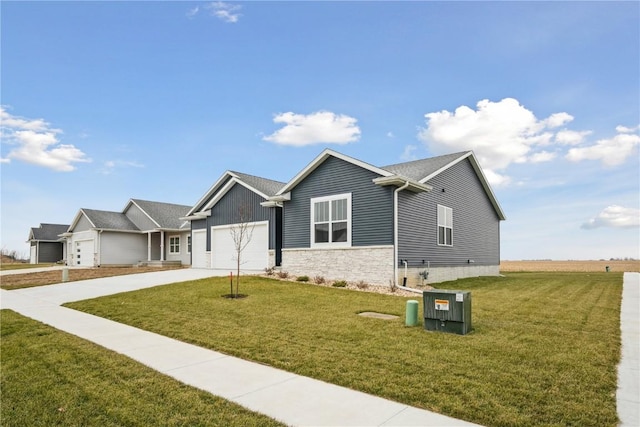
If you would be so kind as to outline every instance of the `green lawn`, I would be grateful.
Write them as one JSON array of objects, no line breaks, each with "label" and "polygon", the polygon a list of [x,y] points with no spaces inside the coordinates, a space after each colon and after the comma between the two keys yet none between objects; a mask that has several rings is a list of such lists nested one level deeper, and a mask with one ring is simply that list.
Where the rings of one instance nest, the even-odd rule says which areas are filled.
[{"label": "green lawn", "polygon": [[0,263],[0,271],[16,270],[21,269],[26,269],[39,268],[50,267],[56,265],[51,263],[36,264],[24,263]]},{"label": "green lawn", "polygon": [[[254,277],[243,279],[242,292],[251,295],[243,300],[231,300],[219,297],[228,292],[227,278],[215,278],[160,287],[70,304],[68,306],[202,346],[451,416],[490,426],[566,425],[616,426],[617,422],[615,394],[620,346],[619,317],[622,283],[622,273],[513,273],[506,277],[478,278],[443,284],[443,288],[472,291],[474,332],[465,336],[426,331],[419,327],[404,327],[405,298]],[[361,311],[375,311],[403,316],[398,321],[387,321],[356,316]]]},{"label": "green lawn", "polygon": [[246,410],[239,406],[178,382],[125,357],[7,310],[1,310],[0,314],[1,348],[1,425],[6,426],[153,426],[274,426],[281,425],[269,418]]}]

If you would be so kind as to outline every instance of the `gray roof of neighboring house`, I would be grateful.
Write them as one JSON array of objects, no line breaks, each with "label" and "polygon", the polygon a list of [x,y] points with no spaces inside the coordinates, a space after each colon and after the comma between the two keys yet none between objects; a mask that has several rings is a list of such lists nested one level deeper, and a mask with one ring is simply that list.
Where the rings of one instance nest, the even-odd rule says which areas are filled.
[{"label": "gray roof of neighboring house", "polygon": [[139,231],[138,227],[125,215],[123,213],[88,209],[81,209],[96,228],[101,229],[131,231]]},{"label": "gray roof of neighboring house", "polygon": [[401,163],[382,167],[383,169],[395,174],[417,181],[421,180],[442,168],[462,156],[466,155],[469,151],[460,152],[424,159]]},{"label": "gray roof of neighboring house", "polygon": [[268,196],[272,196],[276,194],[286,183],[259,177],[238,172],[234,171],[229,171],[238,176],[242,181]]},{"label": "gray roof of neighboring house", "polygon": [[159,224],[160,228],[167,229],[172,229],[189,228],[190,224],[178,218],[186,216],[191,208],[191,206],[149,201],[137,199],[130,199],[136,204],[152,218],[155,222]]},{"label": "gray roof of neighboring house", "polygon": [[59,235],[66,232],[70,225],[56,224],[43,224],[38,227],[31,228],[31,234],[30,239],[40,241],[56,241],[60,240]]}]

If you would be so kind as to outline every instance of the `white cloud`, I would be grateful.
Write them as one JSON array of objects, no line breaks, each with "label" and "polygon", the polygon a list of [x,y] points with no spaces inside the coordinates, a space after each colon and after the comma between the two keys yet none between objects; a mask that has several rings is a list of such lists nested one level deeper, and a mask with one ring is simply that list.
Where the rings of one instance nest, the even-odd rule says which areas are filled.
[{"label": "white cloud", "polygon": [[640,130],[640,125],[637,126],[632,128],[627,127],[620,125],[616,127],[616,131],[619,133],[632,133],[637,131]]},{"label": "white cloud", "polygon": [[628,208],[616,205],[612,205],[607,207],[594,218],[583,224],[580,228],[587,229],[593,229],[602,227],[615,228],[635,228],[640,227],[640,209]]},{"label": "white cloud", "polygon": [[0,163],[10,163],[10,159],[6,158],[0,157]]},{"label": "white cloud", "polygon": [[417,160],[417,156],[414,154],[418,147],[415,145],[408,145],[406,146],[405,146],[404,150],[400,157],[402,161],[408,161]]},{"label": "white cloud", "polygon": [[75,171],[75,162],[91,162],[81,150],[70,144],[60,144],[57,135],[63,132],[59,129],[51,128],[49,123],[41,119],[27,119],[11,115],[4,107],[0,107],[0,127],[2,136],[6,143],[15,147],[10,150],[4,163],[11,159],[16,159],[28,163],[49,168],[56,171]]},{"label": "white cloud", "polygon": [[323,143],[345,144],[359,140],[361,132],[357,125],[357,119],[344,115],[338,115],[332,112],[324,111],[319,111],[308,115],[298,114],[291,112],[277,114],[273,119],[274,123],[282,123],[286,125],[272,134],[263,138],[264,140],[283,145],[302,146]]},{"label": "white cloud", "polygon": [[555,113],[546,119],[544,121],[545,126],[549,128],[555,128],[563,125],[573,120],[574,117],[567,113],[563,112],[561,113]]},{"label": "white cloud", "polygon": [[[431,153],[447,153],[453,151],[473,150],[484,170],[488,180],[495,185],[507,185],[511,180],[502,172],[513,163],[536,163],[550,160],[557,155],[541,148],[558,143],[556,134],[564,132],[561,136],[565,140],[577,136],[565,130],[556,133],[555,129],[573,120],[573,116],[565,112],[555,113],[544,119],[539,119],[515,99],[507,98],[495,102],[486,99],[478,102],[475,110],[467,106],[460,106],[453,112],[443,111],[424,114],[428,125],[419,131],[418,136],[427,146]],[[587,134],[583,132],[575,132],[580,135]]]},{"label": "white cloud", "polygon": [[236,12],[243,7],[240,5],[236,5],[220,1],[216,1],[208,4],[204,7],[210,10],[212,15],[227,23],[236,23],[242,15]]},{"label": "white cloud", "polygon": [[198,14],[199,10],[199,6],[195,6],[194,8],[188,10],[186,14],[187,18],[191,19],[195,17]]},{"label": "white cloud", "polygon": [[395,134],[394,136],[393,132],[390,131],[385,135],[390,138],[395,138]]},{"label": "white cloud", "polygon": [[530,155],[529,161],[532,163],[538,163],[547,162],[552,160],[556,157],[556,153],[545,151],[540,151],[542,152],[534,153],[531,157]]},{"label": "white cloud", "polygon": [[144,168],[144,165],[135,161],[117,160],[110,160],[104,162],[103,167],[99,171],[101,174],[108,175],[114,172],[116,168],[126,168],[130,167],[137,168]]},{"label": "white cloud", "polygon": [[[584,160],[599,160],[606,166],[616,166],[622,164],[627,158],[631,157],[635,154],[640,143],[640,136],[636,134],[624,133],[620,133],[611,138],[598,140],[595,145],[570,149],[566,156],[567,159],[573,162],[578,162]],[[624,128],[626,132],[629,128]],[[620,129],[619,125],[616,129]]]},{"label": "white cloud", "polygon": [[555,141],[561,144],[566,145],[577,145],[583,142],[584,138],[592,133],[591,131],[574,131],[566,129],[558,132],[555,137]]}]

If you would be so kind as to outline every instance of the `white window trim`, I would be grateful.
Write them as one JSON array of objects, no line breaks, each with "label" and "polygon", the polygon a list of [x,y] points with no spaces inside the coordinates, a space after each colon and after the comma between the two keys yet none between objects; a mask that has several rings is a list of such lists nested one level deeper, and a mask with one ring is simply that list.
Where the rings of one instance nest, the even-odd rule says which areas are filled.
[{"label": "white window trim", "polygon": [[[321,197],[311,198],[310,201],[310,247],[317,249],[325,248],[327,249],[351,247],[352,221],[352,217],[351,213],[352,209],[352,205],[351,201],[352,197],[352,193],[341,194]],[[347,242],[329,242],[315,243],[315,223],[314,214],[315,210],[314,207],[315,203],[337,200],[341,200],[342,198],[347,200]],[[331,230],[329,230],[329,236],[331,236]]]},{"label": "white window trim", "polygon": [[[168,236],[169,240],[169,254],[174,255],[180,255],[181,251],[181,240],[179,235],[171,235],[173,236]],[[176,245],[171,243],[171,239],[175,238],[179,239],[178,240],[177,247],[178,251],[176,252],[172,251],[172,250]]]},{"label": "white window trim", "polygon": [[187,254],[191,254],[192,250],[192,244],[193,238],[192,240],[192,235],[187,235]]},{"label": "white window trim", "polygon": [[[449,207],[442,205],[437,204],[437,228],[436,237],[438,246],[449,247],[453,247],[453,209]],[[445,227],[445,243],[446,241],[446,229],[449,228],[451,229],[451,244],[440,243],[439,238],[439,231],[440,227]],[[451,225],[450,227],[445,224],[441,224],[441,219],[439,215],[440,208],[444,208],[445,212],[449,212],[451,219]]]}]

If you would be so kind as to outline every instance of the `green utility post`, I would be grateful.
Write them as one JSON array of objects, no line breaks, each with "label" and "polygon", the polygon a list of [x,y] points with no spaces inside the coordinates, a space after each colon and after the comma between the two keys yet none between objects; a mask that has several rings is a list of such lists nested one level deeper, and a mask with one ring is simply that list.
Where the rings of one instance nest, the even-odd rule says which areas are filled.
[{"label": "green utility post", "polygon": [[419,302],[415,300],[408,300],[406,304],[406,318],[405,322],[406,326],[416,326],[418,321],[418,312]]}]

